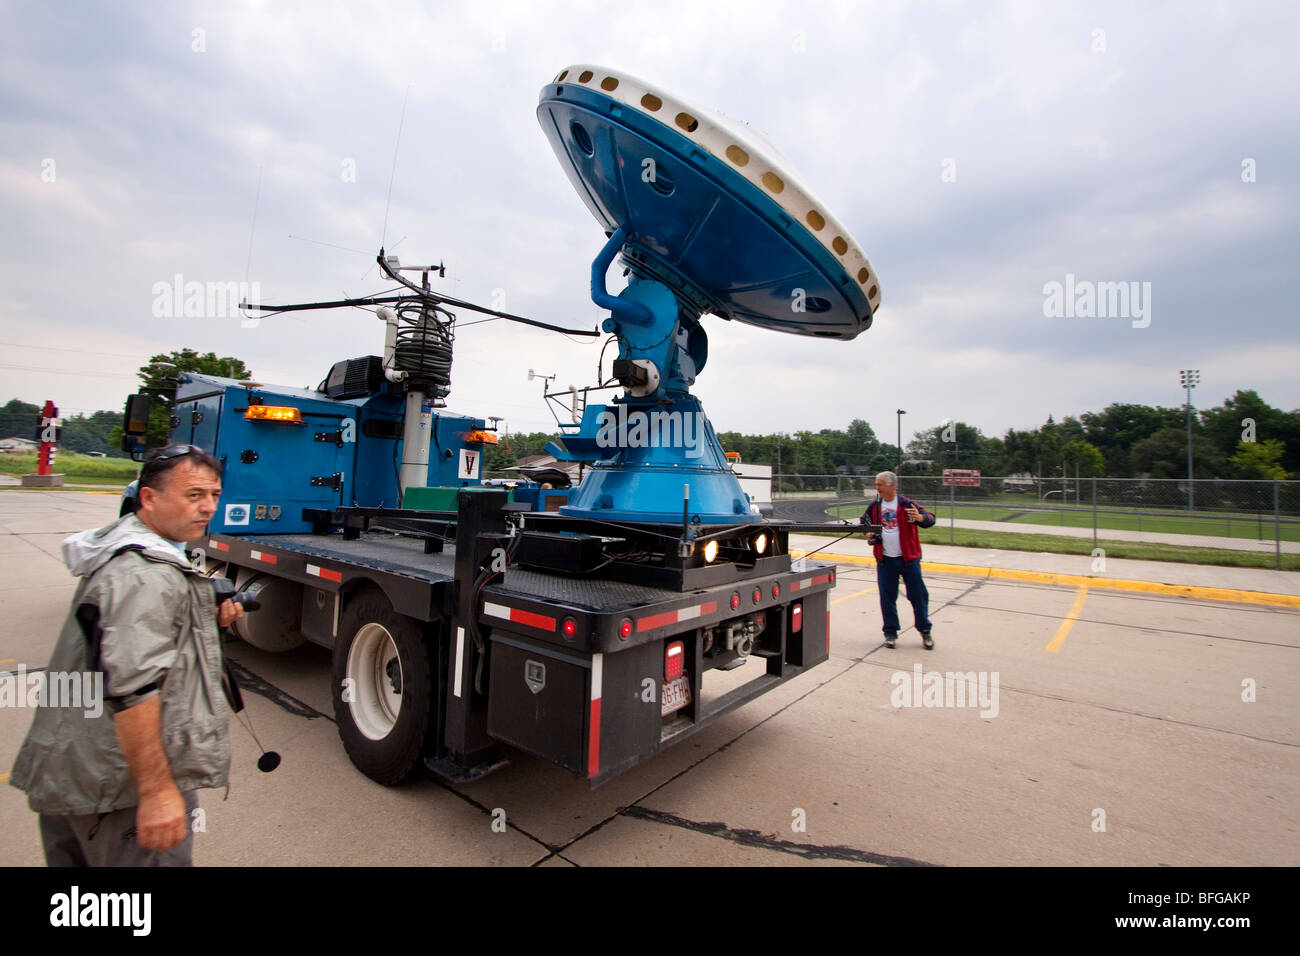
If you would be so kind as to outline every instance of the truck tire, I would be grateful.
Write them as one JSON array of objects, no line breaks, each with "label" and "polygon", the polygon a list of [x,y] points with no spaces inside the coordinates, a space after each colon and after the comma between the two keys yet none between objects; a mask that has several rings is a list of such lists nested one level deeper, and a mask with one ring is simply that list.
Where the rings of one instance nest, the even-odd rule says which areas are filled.
[{"label": "truck tire", "polygon": [[385,595],[376,588],[368,587],[354,594],[345,606],[333,652],[333,700],[338,729],[346,751],[357,769],[383,785],[395,785],[405,780],[418,767],[430,729],[433,692],[429,653],[418,623],[395,612]]}]

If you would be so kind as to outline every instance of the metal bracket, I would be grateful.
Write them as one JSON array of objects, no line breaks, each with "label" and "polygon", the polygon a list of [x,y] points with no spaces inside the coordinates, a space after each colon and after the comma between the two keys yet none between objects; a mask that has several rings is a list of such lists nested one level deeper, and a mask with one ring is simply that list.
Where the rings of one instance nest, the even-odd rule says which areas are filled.
[{"label": "metal bracket", "polygon": [[320,442],[330,442],[341,448],[344,443],[342,430],[338,430],[331,432],[317,432],[314,436],[314,440]]},{"label": "metal bracket", "polygon": [[336,473],[332,476],[312,477],[310,481],[311,486],[317,487],[330,486],[333,490],[338,491],[342,485],[343,473]]}]

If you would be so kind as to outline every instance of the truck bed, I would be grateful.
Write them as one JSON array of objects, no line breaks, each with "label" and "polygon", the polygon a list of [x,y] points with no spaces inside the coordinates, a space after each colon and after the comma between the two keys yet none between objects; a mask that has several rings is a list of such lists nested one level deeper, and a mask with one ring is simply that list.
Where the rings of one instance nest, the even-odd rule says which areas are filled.
[{"label": "truck bed", "polygon": [[[703,589],[680,591],[616,581],[511,568],[482,588],[484,625],[513,629],[521,620],[528,636],[593,651],[615,651],[742,613],[762,610],[788,602],[797,592],[834,587],[834,565],[812,564],[799,571],[790,570]],[[374,529],[350,541],[340,534],[212,535],[208,540],[210,556],[255,569],[260,562],[273,564],[271,573],[334,593],[346,590],[350,579],[361,578],[379,583],[399,613],[430,622],[445,615],[455,596],[455,547],[449,541],[441,553],[424,554],[422,539]],[[578,634],[561,635],[563,617],[574,616]],[[632,621],[634,634],[622,638],[617,633],[624,621]],[[732,594],[743,596],[737,612],[728,605]],[[762,592],[759,601],[751,596],[756,587]]]},{"label": "truck bed", "polygon": [[[433,584],[444,584],[454,579],[455,545],[449,542],[442,553],[424,554],[422,541],[416,538],[373,530],[355,540],[345,540],[341,534],[324,535],[302,534],[280,535],[224,535],[220,537],[246,542],[253,548],[276,548],[327,561],[342,563],[380,573],[405,577]],[[535,599],[598,612],[625,610],[683,597],[683,592],[612,581],[551,574],[512,567],[487,590],[500,594],[508,592]]]}]

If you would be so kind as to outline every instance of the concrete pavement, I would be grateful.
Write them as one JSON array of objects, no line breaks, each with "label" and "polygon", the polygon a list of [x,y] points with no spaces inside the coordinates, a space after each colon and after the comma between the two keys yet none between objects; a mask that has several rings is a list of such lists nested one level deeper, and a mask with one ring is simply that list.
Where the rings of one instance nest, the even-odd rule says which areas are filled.
[{"label": "concrete pavement", "polygon": [[[255,678],[244,695],[259,738],[285,758],[274,775],[256,771],[257,750],[245,731],[232,727],[232,791],[203,794],[207,829],[195,838],[199,865],[811,865],[1294,866],[1300,863],[1300,658],[1300,612],[1290,608],[1072,583],[1076,578],[1138,585],[1294,596],[1275,572],[1108,560],[1101,578],[1088,557],[925,547],[937,648],[926,652],[909,626],[895,649],[882,648],[874,567],[861,537],[829,544],[840,566],[831,599],[831,658],[594,791],[568,772],[517,750],[500,772],[463,786],[426,778],[396,789],[377,786],[352,768],[336,735],[330,694],[330,651],[313,645],[274,655],[231,641],[226,652]],[[116,496],[65,491],[0,493],[0,670],[42,667],[67,609],[74,582],[57,556],[63,536],[108,522],[116,513]],[[36,822],[19,791],[0,785],[0,864],[41,865]],[[32,718],[23,706],[0,706],[0,784]],[[998,681],[990,707],[944,697],[965,674]],[[763,669],[752,661],[732,672],[707,671],[702,695],[706,699]],[[924,672],[927,694],[898,698]],[[832,539],[809,536],[794,543],[817,549]]]}]

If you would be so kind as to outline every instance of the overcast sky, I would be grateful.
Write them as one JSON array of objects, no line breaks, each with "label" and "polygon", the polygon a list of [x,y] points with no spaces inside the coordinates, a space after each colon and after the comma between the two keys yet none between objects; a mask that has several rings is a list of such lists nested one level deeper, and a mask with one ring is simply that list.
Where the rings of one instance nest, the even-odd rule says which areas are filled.
[{"label": "overcast sky", "polygon": [[[592,329],[603,316],[588,298],[588,270],[605,237],[563,174],[534,116],[539,90],[570,63],[598,63],[746,121],[767,135],[867,252],[880,278],[883,302],[872,328],[851,342],[811,340],[706,317],[711,357],[695,388],[717,429],[759,433],[842,427],[860,417],[893,442],[896,408],[905,408],[904,435],[953,417],[995,435],[1119,402],[1179,405],[1178,369],[1201,369],[1196,405],[1216,405],[1242,387],[1285,409],[1300,407],[1297,253],[1300,249],[1300,10],[1292,3],[527,3],[26,2],[0,5],[0,400],[55,401],[64,413],[120,408],[148,354],[186,347],[242,357],[260,382],[314,386],[336,360],[382,351],[382,324],[359,309],[273,318],[243,329],[239,320],[154,316],[156,283],[256,281],[265,302],[307,301],[382,291],[372,262],[382,240],[406,262],[446,261],[445,292],[551,322]],[[594,384],[599,346],[498,321],[459,330],[450,407],[531,431],[554,425],[527,370],[556,374],[559,386]],[[1146,318],[1045,316],[1046,284],[1138,282]]]}]

